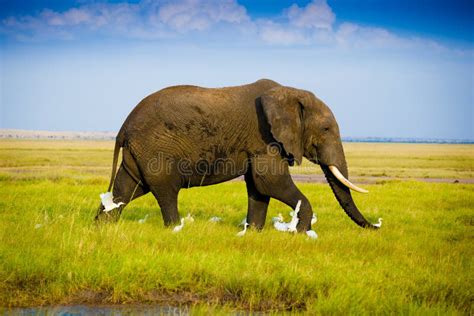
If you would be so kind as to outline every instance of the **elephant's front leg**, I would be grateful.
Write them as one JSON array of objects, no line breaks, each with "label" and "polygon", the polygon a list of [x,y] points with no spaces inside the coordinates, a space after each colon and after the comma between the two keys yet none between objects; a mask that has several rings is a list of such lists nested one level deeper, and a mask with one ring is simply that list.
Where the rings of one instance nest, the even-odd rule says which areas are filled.
[{"label": "elephant's front leg", "polygon": [[252,177],[249,171],[245,176],[246,185],[247,189],[248,197],[248,204],[247,223],[254,227],[258,230],[262,230],[265,224],[268,206],[270,198],[269,196],[261,194],[256,188]]},{"label": "elephant's front leg", "polygon": [[[276,163],[281,169],[269,168],[262,168],[263,172],[254,166],[269,166],[271,161],[275,157],[261,157],[259,162],[255,158],[252,167],[252,177],[256,190],[262,194],[278,200],[288,205],[294,210],[299,201],[301,201],[300,212],[299,210],[298,217],[299,220],[296,228],[298,232],[305,232],[311,229],[311,221],[313,213],[311,205],[308,200],[296,186],[290,176],[288,166],[286,162]],[[274,170],[274,172],[268,172],[268,170]]]}]

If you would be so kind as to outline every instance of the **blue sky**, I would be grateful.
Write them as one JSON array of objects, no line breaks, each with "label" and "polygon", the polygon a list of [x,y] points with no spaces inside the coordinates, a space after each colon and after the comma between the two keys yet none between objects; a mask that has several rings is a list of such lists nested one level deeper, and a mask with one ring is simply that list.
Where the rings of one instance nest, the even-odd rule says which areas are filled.
[{"label": "blue sky", "polygon": [[0,0],[0,62],[1,88],[0,128],[56,130],[117,130],[129,112],[143,97],[166,86],[178,84],[193,84],[207,86],[224,86],[248,83],[261,78],[269,78],[284,84],[312,91],[330,106],[338,119],[343,136],[450,138],[474,139],[473,123],[474,89],[474,6],[472,1],[376,1],[332,0],[298,1],[201,0],[150,1],[24,0],[10,1]]}]

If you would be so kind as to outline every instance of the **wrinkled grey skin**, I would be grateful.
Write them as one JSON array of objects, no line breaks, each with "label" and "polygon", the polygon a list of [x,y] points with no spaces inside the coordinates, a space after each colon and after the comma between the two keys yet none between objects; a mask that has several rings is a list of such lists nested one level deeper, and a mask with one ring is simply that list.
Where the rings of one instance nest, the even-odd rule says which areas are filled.
[{"label": "wrinkled grey skin", "polygon": [[[335,165],[347,179],[348,171],[337,122],[329,108],[310,92],[283,86],[273,81],[264,79],[248,85],[213,89],[191,86],[178,86],[166,88],[147,97],[138,104],[125,121],[116,138],[112,176],[109,189],[113,185],[114,201],[126,203],[111,212],[105,213],[101,204],[96,220],[118,220],[125,204],[151,191],[160,205],[165,225],[178,224],[180,217],[177,206],[178,192],[183,188],[221,183],[244,175],[248,194],[248,205],[247,222],[258,229],[263,229],[270,197],[279,200],[294,209],[299,199],[302,203],[297,228],[300,233],[311,229],[312,208],[308,200],[295,185],[289,173],[288,166],[302,161],[302,156],[320,165],[339,203],[349,217],[361,227],[373,227],[358,210],[347,187],[341,184],[328,169],[328,165]],[[124,159],[115,175],[120,147]]]}]

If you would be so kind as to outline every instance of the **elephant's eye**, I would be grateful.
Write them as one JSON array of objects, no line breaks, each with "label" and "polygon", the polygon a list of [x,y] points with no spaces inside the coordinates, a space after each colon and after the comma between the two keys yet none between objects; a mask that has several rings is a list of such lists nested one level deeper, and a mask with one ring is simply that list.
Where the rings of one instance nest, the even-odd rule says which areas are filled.
[{"label": "elephant's eye", "polygon": [[323,130],[325,132],[327,132],[331,129],[328,127],[324,127]]}]

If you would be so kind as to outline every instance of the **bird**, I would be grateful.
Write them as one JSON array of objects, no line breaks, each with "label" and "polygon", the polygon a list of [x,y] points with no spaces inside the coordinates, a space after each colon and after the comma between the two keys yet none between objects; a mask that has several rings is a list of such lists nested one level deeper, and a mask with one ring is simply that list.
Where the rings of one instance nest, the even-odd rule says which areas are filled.
[{"label": "bird", "polygon": [[141,224],[145,223],[149,215],[150,214],[146,214],[144,218],[138,220],[138,223]]},{"label": "bird", "polygon": [[277,221],[273,223],[273,225],[276,230],[284,232],[288,231],[288,223]]},{"label": "bird", "polygon": [[281,213],[278,213],[278,216],[272,218],[272,222],[274,223],[279,222],[284,222],[284,219]]},{"label": "bird", "polygon": [[107,192],[105,193],[101,193],[100,196],[101,202],[104,207],[104,212],[109,212],[116,208],[120,207],[120,206],[126,204],[122,202],[117,203],[113,202],[113,196],[112,192]]},{"label": "bird", "polygon": [[296,230],[296,227],[299,221],[298,216],[298,212],[299,214],[301,204],[301,200],[298,200],[298,202],[295,208],[293,217],[288,225],[288,231],[293,232],[297,231]]},{"label": "bird", "polygon": [[185,219],[183,217],[180,222],[181,222],[181,224],[174,227],[173,229],[173,233],[176,233],[181,231],[184,225],[184,223]]},{"label": "bird", "polygon": [[221,222],[222,220],[222,218],[215,216],[212,217],[208,220],[211,222]]},{"label": "bird", "polygon": [[244,225],[244,229],[236,234],[236,236],[241,237],[245,235],[247,228],[249,225],[250,224],[246,223]]},{"label": "bird", "polygon": [[382,225],[382,220],[384,219],[380,218],[378,219],[378,223],[372,225],[378,228],[380,228]]},{"label": "bird", "polygon": [[313,213],[311,221],[311,225],[313,225],[317,222],[317,218],[316,214]]},{"label": "bird", "polygon": [[186,221],[190,222],[194,222],[194,220],[193,216],[189,213],[188,213],[185,219]]},{"label": "bird", "polygon": [[306,230],[306,235],[311,239],[317,239],[318,237],[317,233],[313,230],[308,230],[307,232]]}]

